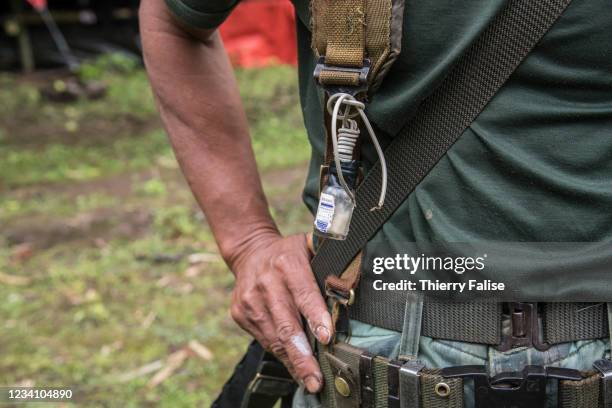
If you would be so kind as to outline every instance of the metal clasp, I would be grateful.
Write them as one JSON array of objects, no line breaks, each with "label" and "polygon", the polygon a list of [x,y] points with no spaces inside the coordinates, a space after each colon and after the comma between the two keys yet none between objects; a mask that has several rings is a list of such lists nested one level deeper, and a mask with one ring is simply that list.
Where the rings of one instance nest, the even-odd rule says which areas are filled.
[{"label": "metal clasp", "polygon": [[537,366],[533,365],[525,366],[523,370],[519,372],[502,373],[489,378],[485,366],[460,366],[441,369],[441,375],[446,378],[470,377],[474,379],[475,408],[546,408],[546,384],[548,379],[579,381],[583,378],[578,370],[563,368]]},{"label": "metal clasp", "polygon": [[518,302],[507,303],[508,312],[504,319],[509,320],[510,332],[502,334],[502,340],[497,349],[503,352],[519,347],[533,347],[540,351],[544,351],[549,349],[550,345],[541,340],[541,325],[538,312],[538,307],[537,303]]},{"label": "metal clasp", "polygon": [[353,289],[350,289],[348,293],[339,290],[334,288],[330,288],[327,284],[325,290],[327,296],[333,299],[339,303],[345,306],[349,306],[353,304],[355,300],[355,293]]},{"label": "metal clasp", "polygon": [[420,372],[425,368],[424,364],[416,360],[410,360],[406,362],[398,361],[389,361],[387,368],[388,368],[387,375],[388,391],[387,408],[402,408],[406,407],[415,408],[421,408],[421,403],[420,380],[421,376]]},{"label": "metal clasp", "polygon": [[[327,91],[330,96],[337,93],[346,93],[355,96],[360,93],[367,91],[368,87],[368,83],[367,80],[371,65],[370,59],[364,59],[362,67],[335,66],[326,64],[325,56],[318,57],[319,58],[313,74],[316,83]],[[321,74],[323,71],[353,74],[358,74],[358,85],[347,85],[321,84],[320,79]]]},{"label": "metal clasp", "polygon": [[596,361],[592,366],[598,371],[599,371],[602,377],[602,390],[603,408],[612,408],[612,361],[605,359],[601,359]]}]

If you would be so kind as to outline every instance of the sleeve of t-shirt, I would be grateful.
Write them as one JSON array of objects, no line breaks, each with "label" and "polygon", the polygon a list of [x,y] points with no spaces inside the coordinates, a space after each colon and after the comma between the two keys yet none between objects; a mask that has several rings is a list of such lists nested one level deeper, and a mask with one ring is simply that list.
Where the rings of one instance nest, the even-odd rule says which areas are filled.
[{"label": "sleeve of t-shirt", "polygon": [[195,28],[204,29],[213,29],[218,27],[225,20],[232,10],[240,0],[164,0],[171,12],[180,20],[187,25]]}]

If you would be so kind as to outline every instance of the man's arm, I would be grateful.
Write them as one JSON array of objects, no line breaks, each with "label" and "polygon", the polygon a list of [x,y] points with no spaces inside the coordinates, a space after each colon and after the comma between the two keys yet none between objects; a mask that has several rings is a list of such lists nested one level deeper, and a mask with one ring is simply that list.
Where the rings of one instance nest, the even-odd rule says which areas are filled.
[{"label": "man's arm", "polygon": [[197,30],[186,28],[173,17],[162,0],[142,0],[140,11],[141,33],[146,66],[162,118],[181,168],[214,233],[222,255],[236,276],[231,313],[238,324],[253,335],[264,347],[273,352],[285,363],[296,379],[303,381],[310,392],[318,392],[322,383],[322,375],[306,339],[301,323],[301,316],[305,317],[309,325],[321,342],[328,343],[332,334],[331,319],[309,266],[309,255],[305,235],[282,238],[270,215],[259,177],[249,135],[247,122],[231,67],[218,34],[211,30]]}]

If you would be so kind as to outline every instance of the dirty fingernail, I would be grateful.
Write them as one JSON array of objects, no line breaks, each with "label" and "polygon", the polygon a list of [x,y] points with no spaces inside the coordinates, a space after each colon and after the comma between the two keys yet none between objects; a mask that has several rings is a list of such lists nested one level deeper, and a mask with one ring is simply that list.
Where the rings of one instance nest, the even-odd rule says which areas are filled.
[{"label": "dirty fingernail", "polygon": [[318,392],[321,386],[321,382],[314,376],[312,375],[307,377],[304,381],[305,386],[307,390],[311,393],[315,393]]},{"label": "dirty fingernail", "polygon": [[324,344],[328,344],[330,340],[331,335],[329,330],[324,326],[318,326],[316,330],[316,334],[319,341]]},{"label": "dirty fingernail", "polygon": [[331,316],[328,312],[324,312],[322,318],[322,324],[326,327],[332,327],[332,321]]}]

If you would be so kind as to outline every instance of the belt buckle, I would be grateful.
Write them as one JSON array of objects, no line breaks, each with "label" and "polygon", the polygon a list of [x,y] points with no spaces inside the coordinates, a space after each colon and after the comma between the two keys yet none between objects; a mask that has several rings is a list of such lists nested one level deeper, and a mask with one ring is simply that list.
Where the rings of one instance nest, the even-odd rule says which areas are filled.
[{"label": "belt buckle", "polygon": [[441,374],[444,378],[472,377],[474,381],[475,408],[545,408],[547,403],[546,392],[547,379],[568,380],[577,381],[582,379],[580,371],[572,369],[530,365],[524,367],[523,371],[502,373],[492,377],[488,376],[485,366],[464,366],[450,367],[442,369]]},{"label": "belt buckle", "polygon": [[[323,87],[328,93],[330,95],[337,93],[346,93],[355,96],[360,93],[367,91],[368,87],[367,79],[370,71],[371,65],[370,59],[364,58],[362,67],[354,67],[330,65],[326,63],[325,56],[320,56],[315,67],[313,76],[317,84]],[[323,71],[333,71],[343,73],[358,74],[358,85],[354,86],[344,85],[324,85],[320,83],[319,78]]]},{"label": "belt buckle", "polygon": [[541,330],[541,326],[538,313],[538,303],[518,302],[507,303],[509,309],[508,316],[510,324],[510,333],[503,333],[501,343],[497,346],[497,350],[504,352],[519,347],[533,347],[540,351],[547,351],[551,346],[540,339]]}]

